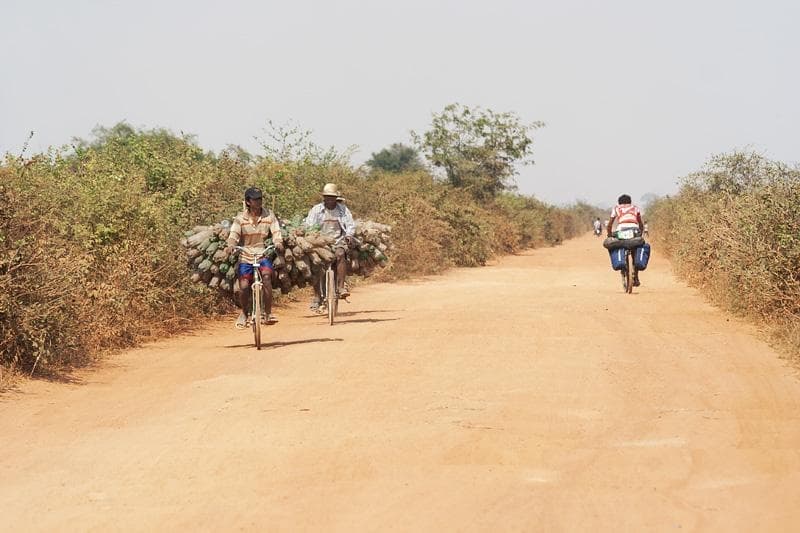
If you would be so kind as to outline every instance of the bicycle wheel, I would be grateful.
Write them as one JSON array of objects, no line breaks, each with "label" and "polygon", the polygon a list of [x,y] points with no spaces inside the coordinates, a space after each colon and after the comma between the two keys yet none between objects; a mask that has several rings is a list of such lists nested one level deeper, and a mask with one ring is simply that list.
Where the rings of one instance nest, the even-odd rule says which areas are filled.
[{"label": "bicycle wheel", "polygon": [[253,306],[252,304],[253,313],[251,317],[254,337],[254,342],[257,349],[261,350],[261,323],[262,301],[261,284],[257,283],[252,286],[252,292]]},{"label": "bicycle wheel", "polygon": [[626,268],[624,274],[624,286],[627,294],[631,294],[633,287],[633,259],[632,254],[630,250],[626,250]]},{"label": "bicycle wheel", "polygon": [[327,308],[329,324],[333,325],[338,302],[338,298],[336,292],[335,278],[334,271],[331,269],[326,270],[325,287]]}]

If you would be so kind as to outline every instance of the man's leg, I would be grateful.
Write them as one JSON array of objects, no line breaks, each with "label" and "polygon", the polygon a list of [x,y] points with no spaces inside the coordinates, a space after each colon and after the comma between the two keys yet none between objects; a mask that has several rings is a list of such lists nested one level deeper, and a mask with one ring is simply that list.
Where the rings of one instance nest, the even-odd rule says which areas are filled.
[{"label": "man's leg", "polygon": [[633,285],[636,287],[640,286],[640,283],[638,273],[638,268],[637,270],[634,266],[633,275]]},{"label": "man's leg", "polygon": [[277,321],[271,312],[273,300],[272,283],[272,273],[271,269],[261,268],[262,278],[262,293],[264,304],[264,315],[267,323],[273,323]]},{"label": "man's leg", "polygon": [[314,295],[309,308],[313,311],[317,311],[321,303],[321,299],[320,280],[323,276],[319,273],[312,275],[312,284]]},{"label": "man's leg", "polygon": [[[240,293],[240,303],[242,312],[238,321],[237,319],[237,327],[246,327],[248,318],[251,311],[251,292],[249,279],[245,277],[240,277],[239,281]],[[240,324],[242,316],[243,315],[245,319],[243,324]]]},{"label": "man's leg", "polygon": [[344,248],[336,248],[336,259],[337,263],[336,267],[337,281],[337,292],[342,297],[348,297],[349,293],[345,288],[345,284],[347,273],[347,262]]}]

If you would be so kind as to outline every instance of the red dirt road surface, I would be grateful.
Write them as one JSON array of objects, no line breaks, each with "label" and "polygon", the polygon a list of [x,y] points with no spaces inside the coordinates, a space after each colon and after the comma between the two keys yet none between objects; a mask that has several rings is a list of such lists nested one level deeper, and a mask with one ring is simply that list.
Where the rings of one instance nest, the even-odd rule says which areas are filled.
[{"label": "red dirt road surface", "polygon": [[95,370],[80,372],[78,384],[31,382],[0,398],[0,530],[51,530],[488,531],[797,531],[800,527],[800,382],[794,370],[740,321],[724,315],[672,276],[668,263],[656,252],[634,295],[625,295],[599,240],[588,235],[552,249],[535,250],[502,259],[488,268],[454,270],[444,276],[411,282],[358,287],[333,327],[298,303],[277,310],[281,321],[265,330],[266,348],[255,351],[250,332],[233,330],[233,317],[196,333],[115,355]]}]

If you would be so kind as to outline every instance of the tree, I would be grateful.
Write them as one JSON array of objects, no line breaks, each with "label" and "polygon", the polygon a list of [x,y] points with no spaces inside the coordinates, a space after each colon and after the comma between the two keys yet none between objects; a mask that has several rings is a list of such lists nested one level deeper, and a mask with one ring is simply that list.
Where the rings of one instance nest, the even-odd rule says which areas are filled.
[{"label": "tree", "polygon": [[435,167],[443,168],[449,181],[452,185],[470,190],[475,197],[481,199],[493,197],[502,190],[513,188],[511,179],[516,173],[515,164],[532,164],[532,143],[530,132],[544,125],[540,122],[525,124],[512,112],[499,113],[478,107],[470,108],[457,103],[446,106],[441,113],[433,115],[431,129],[422,135],[412,132],[412,136],[422,152]]},{"label": "tree", "polygon": [[268,160],[285,163],[293,162],[297,163],[302,162],[312,164],[326,165],[335,164],[347,164],[351,156],[356,150],[358,146],[352,145],[341,152],[332,146],[327,148],[321,147],[311,140],[313,132],[309,130],[304,130],[290,121],[284,124],[277,124],[269,120],[263,131],[266,137],[254,137],[264,150],[265,154],[264,158]]},{"label": "tree", "polygon": [[379,152],[371,154],[372,158],[365,163],[373,169],[385,170],[389,172],[398,173],[416,170],[423,168],[423,164],[419,157],[419,153],[415,148],[399,143],[394,143],[389,148],[385,148]]},{"label": "tree", "polygon": [[221,150],[220,156],[235,160],[243,164],[248,165],[254,161],[254,156],[244,148],[241,145],[228,143],[225,149]]}]

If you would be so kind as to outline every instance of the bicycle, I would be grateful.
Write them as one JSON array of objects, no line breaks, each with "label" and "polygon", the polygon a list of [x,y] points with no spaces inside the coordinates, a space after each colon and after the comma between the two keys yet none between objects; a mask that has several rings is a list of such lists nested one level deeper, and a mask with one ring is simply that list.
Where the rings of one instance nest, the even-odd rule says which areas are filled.
[{"label": "bicycle", "polygon": [[[336,314],[338,310],[338,303],[339,297],[336,284],[337,278],[336,271],[333,267],[335,260],[329,263],[324,273],[326,275],[320,277],[320,291],[321,301],[320,308],[326,312],[328,317],[329,325],[333,325]],[[328,296],[333,294],[333,297]]]},{"label": "bicycle", "polygon": [[627,294],[631,294],[633,287],[633,263],[631,249],[625,248],[625,268],[621,269],[622,282],[623,288]]},{"label": "bicycle", "polygon": [[614,236],[620,241],[622,241],[620,246],[611,251],[611,253],[617,253],[624,250],[624,265],[620,270],[623,288],[627,294],[631,294],[634,286],[634,264],[633,251],[638,247],[644,245],[644,239],[642,238],[638,229],[635,228],[615,231]]},{"label": "bicycle", "polygon": [[254,278],[250,288],[251,292],[251,313],[250,315],[254,338],[254,343],[257,350],[261,350],[261,337],[262,315],[263,305],[262,300],[263,294],[262,292],[263,282],[260,270],[260,262],[262,258],[270,257],[274,251],[274,247],[270,246],[262,250],[253,251],[252,249],[246,251],[244,247],[236,246],[234,250],[240,252],[245,252],[253,255],[252,265]]},{"label": "bicycle", "polygon": [[[338,302],[341,297],[337,291],[338,276],[336,267],[337,261],[335,258],[333,261],[329,262],[324,272],[325,276],[320,276],[319,285],[321,299],[319,308],[323,313],[327,313],[329,325],[333,325],[338,309]],[[350,238],[353,246],[357,246],[361,242],[354,238]],[[338,246],[344,239],[340,238],[334,243]],[[343,261],[347,261],[346,255]]]}]

